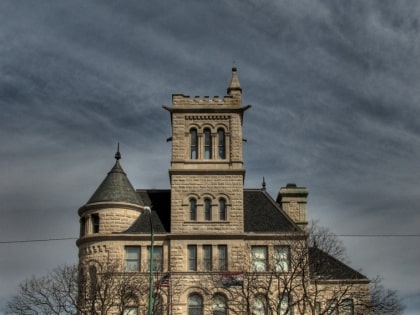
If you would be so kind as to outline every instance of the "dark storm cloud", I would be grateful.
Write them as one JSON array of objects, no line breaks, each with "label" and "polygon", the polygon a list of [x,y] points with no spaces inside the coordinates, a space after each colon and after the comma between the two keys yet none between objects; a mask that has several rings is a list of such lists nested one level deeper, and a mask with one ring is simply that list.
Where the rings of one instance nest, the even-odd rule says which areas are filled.
[{"label": "dark storm cloud", "polygon": [[[165,188],[169,186],[167,171],[170,163],[170,124],[169,115],[160,105],[170,105],[172,93],[223,96],[230,78],[229,69],[235,60],[246,104],[253,104],[244,119],[246,187],[260,187],[264,175],[270,193],[275,197],[279,188],[289,182],[307,186],[310,192],[309,215],[339,234],[416,234],[420,220],[417,209],[420,202],[418,191],[420,144],[419,70],[420,56],[419,25],[420,5],[409,1],[241,1],[231,0],[220,2],[184,1],[180,2],[110,1],[39,1],[31,3],[4,1],[0,3],[0,100],[2,123],[0,127],[1,213],[0,234],[1,240],[77,237],[78,228],[77,209],[85,203],[112,166],[117,141],[121,143],[122,165],[134,186],[140,188]],[[412,250],[418,238],[386,239],[344,238],[353,266],[364,270],[368,276],[383,275],[387,286],[400,290],[410,304],[407,314],[414,314],[418,293],[419,254]],[[73,241],[0,246],[0,266],[1,274],[0,299],[4,300],[24,278],[78,258]]]}]

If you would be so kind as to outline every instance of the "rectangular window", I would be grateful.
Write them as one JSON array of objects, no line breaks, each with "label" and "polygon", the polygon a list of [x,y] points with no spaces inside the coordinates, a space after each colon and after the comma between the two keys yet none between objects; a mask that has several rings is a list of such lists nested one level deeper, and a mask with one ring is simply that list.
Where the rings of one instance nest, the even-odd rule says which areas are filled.
[{"label": "rectangular window", "polygon": [[81,237],[85,235],[86,229],[86,220],[83,216],[80,221],[80,235]]},{"label": "rectangular window", "polygon": [[274,246],[274,255],[275,271],[278,272],[288,272],[290,268],[290,247],[288,246]]},{"label": "rectangular window", "polygon": [[267,247],[265,246],[252,246],[252,261],[253,271],[257,271],[259,272],[263,271],[267,271]]},{"label": "rectangular window", "polygon": [[140,246],[126,246],[125,249],[125,271],[133,272],[135,271],[139,271],[140,269]]},{"label": "rectangular window", "polygon": [[92,222],[92,233],[99,233],[99,215],[97,214],[93,214],[91,218]]},{"label": "rectangular window", "polygon": [[226,270],[228,269],[227,250],[227,246],[225,245],[218,245],[218,270],[222,270],[220,271]]},{"label": "rectangular window", "polygon": [[195,245],[188,245],[188,249],[187,247],[188,253],[188,271],[197,271],[197,246]]},{"label": "rectangular window", "polygon": [[210,245],[203,245],[203,267],[204,271],[211,271],[212,269],[212,246]]},{"label": "rectangular window", "polygon": [[[153,249],[153,271],[163,271],[163,247],[161,246],[154,246]],[[150,247],[149,245],[147,249],[148,251],[148,259],[150,259]],[[150,268],[150,260],[148,260],[148,268]]]}]

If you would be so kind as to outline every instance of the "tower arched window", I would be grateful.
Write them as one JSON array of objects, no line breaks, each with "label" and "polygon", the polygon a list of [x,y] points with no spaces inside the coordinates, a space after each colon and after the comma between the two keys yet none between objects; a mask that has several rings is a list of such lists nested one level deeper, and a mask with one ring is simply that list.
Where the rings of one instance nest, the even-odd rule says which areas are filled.
[{"label": "tower arched window", "polygon": [[224,130],[220,128],[217,132],[218,138],[218,158],[221,159],[225,159],[226,157],[226,147],[225,142],[226,144],[225,137],[225,132]]},{"label": "tower arched window", "polygon": [[219,220],[225,221],[227,218],[226,204],[226,200],[224,198],[220,198],[222,199],[219,199]]},{"label": "tower arched window", "polygon": [[190,158],[193,159],[197,159],[198,157],[198,141],[197,130],[194,128],[190,130]]},{"label": "tower arched window", "polygon": [[201,296],[197,294],[191,294],[188,298],[188,315],[202,315],[203,313],[203,300]]},{"label": "tower arched window", "polygon": [[212,159],[212,140],[211,133],[210,129],[206,128],[205,130],[204,128],[204,158],[207,159]]},{"label": "tower arched window", "polygon": [[217,294],[213,296],[212,314],[215,315],[227,315],[227,300],[225,296],[221,294]]},{"label": "tower arched window", "polygon": [[211,199],[207,198],[205,199],[204,200],[204,219],[208,221],[210,221],[212,217],[212,204]]},{"label": "tower arched window", "polygon": [[189,219],[192,221],[196,221],[197,219],[197,202],[195,198],[191,198],[189,201]]}]

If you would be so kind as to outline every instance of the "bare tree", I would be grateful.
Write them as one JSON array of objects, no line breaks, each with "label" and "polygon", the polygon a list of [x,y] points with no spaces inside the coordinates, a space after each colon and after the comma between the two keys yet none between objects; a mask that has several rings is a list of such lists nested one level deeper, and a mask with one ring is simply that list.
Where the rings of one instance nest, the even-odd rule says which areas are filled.
[{"label": "bare tree", "polygon": [[[23,315],[36,315],[40,314],[51,315],[77,314],[82,315],[131,314],[129,310],[143,309],[145,313],[148,306],[147,300],[149,291],[148,272],[121,272],[118,262],[102,263],[91,261],[80,267],[76,265],[58,267],[44,276],[35,276],[22,282],[16,295],[11,297],[6,306],[6,314]],[[168,273],[160,272],[154,272],[153,303],[153,314],[164,314],[163,296],[168,302]]]},{"label": "bare tree", "polygon": [[77,314],[78,278],[78,267],[74,265],[72,266],[65,266],[56,268],[46,276],[34,277],[20,284],[18,293],[9,300],[6,306],[6,314],[31,315],[44,314],[48,315],[53,314]]},{"label": "bare tree", "polygon": [[398,295],[397,291],[385,288],[382,283],[382,280],[379,276],[371,280],[370,288],[371,300],[371,315],[398,315],[402,314],[405,307]]},{"label": "bare tree", "polygon": [[[398,315],[402,312],[403,306],[395,291],[385,289],[378,278],[370,280],[359,272],[349,267],[342,262],[347,256],[342,242],[329,230],[313,223],[309,226],[307,237],[295,238],[279,237],[276,241],[267,237],[266,248],[266,253],[270,253],[263,262],[252,250],[251,245],[243,250],[250,258],[244,257],[244,263],[237,270],[230,272],[211,272],[203,285],[211,292],[223,292],[234,303],[229,303],[228,307],[231,314],[263,314],[294,315],[352,314],[356,315],[363,314],[377,315],[381,314]],[[237,274],[241,275],[241,281],[236,281]]]}]

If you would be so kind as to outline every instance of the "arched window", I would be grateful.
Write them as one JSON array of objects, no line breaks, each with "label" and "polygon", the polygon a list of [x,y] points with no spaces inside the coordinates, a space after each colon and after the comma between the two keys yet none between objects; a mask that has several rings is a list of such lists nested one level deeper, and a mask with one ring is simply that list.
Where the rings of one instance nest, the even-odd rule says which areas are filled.
[{"label": "arched window", "polygon": [[218,129],[217,133],[218,135],[218,158],[220,159],[224,159],[226,158],[226,154],[225,137],[225,131],[222,129]]},{"label": "arched window", "polygon": [[353,299],[344,299],[342,303],[342,307],[343,313],[345,315],[353,315],[354,313],[354,304]]},{"label": "arched window", "polygon": [[219,220],[225,221],[227,219],[226,204],[226,200],[224,198],[220,198],[222,199],[219,199]]},{"label": "arched window", "polygon": [[197,202],[195,198],[191,198],[189,201],[189,216],[191,221],[196,221],[197,219]]},{"label": "arched window", "polygon": [[212,217],[212,204],[210,199],[208,198],[207,197],[204,201],[204,219],[208,221],[210,221]]},{"label": "arched window", "polygon": [[267,315],[267,302],[264,296],[258,295],[260,296],[256,296],[253,303],[252,311],[252,315]]},{"label": "arched window", "polygon": [[227,300],[225,296],[220,294],[216,294],[213,298],[212,313],[214,315],[227,315]]},{"label": "arched window", "polygon": [[278,310],[278,314],[281,315],[289,315],[293,314],[292,305],[290,297],[286,295],[284,295],[280,297],[279,301]]},{"label": "arched window", "polygon": [[203,313],[203,300],[201,296],[197,294],[191,294],[188,298],[188,315],[202,315]]},{"label": "arched window", "polygon": [[206,129],[208,128],[204,129],[204,158],[207,159],[212,159],[212,142],[211,133],[210,129]]},{"label": "arched window", "polygon": [[193,159],[197,159],[198,157],[198,143],[197,130],[194,128],[190,130],[190,158]]}]

